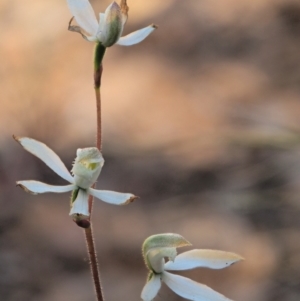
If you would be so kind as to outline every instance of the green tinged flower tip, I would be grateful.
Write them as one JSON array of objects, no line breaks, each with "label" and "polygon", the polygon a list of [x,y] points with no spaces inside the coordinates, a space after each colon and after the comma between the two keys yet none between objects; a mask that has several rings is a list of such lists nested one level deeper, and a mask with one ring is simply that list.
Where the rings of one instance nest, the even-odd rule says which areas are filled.
[{"label": "green tinged flower tip", "polygon": [[143,256],[145,257],[149,251],[149,250],[153,249],[166,248],[174,248],[187,246],[191,246],[191,243],[185,239],[185,238],[178,234],[171,233],[167,233],[165,234],[161,234],[153,235],[147,238],[144,242],[142,248]]},{"label": "green tinged flower tip", "polygon": [[103,46],[108,47],[109,47],[115,44],[119,39],[123,31],[123,27],[121,10],[119,6],[116,2],[113,2],[107,9],[104,16],[106,26],[104,26],[101,33],[100,34],[100,39],[102,42]]}]

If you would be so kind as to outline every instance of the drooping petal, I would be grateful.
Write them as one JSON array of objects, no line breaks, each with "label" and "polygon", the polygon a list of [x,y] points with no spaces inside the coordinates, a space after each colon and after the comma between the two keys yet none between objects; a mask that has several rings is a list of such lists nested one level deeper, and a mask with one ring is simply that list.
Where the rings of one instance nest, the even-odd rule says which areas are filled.
[{"label": "drooping petal", "polygon": [[165,264],[165,270],[184,270],[193,269],[199,267],[204,267],[214,269],[221,269],[229,266],[238,261],[243,260],[242,257],[234,253],[215,250],[208,250],[204,249],[204,250],[195,249],[195,250],[188,251],[178,255],[175,259],[175,261],[170,261]]},{"label": "drooping petal", "polygon": [[70,184],[72,185],[59,186],[49,185],[45,183],[37,181],[31,180],[27,180],[29,181],[18,181],[16,184],[26,191],[33,194],[37,194],[50,192],[55,193],[61,193],[68,192],[74,189],[76,185]]},{"label": "drooping petal", "polygon": [[80,189],[79,190],[77,196],[75,200],[72,204],[72,207],[69,215],[78,215],[89,216],[88,201],[88,195],[87,191]]},{"label": "drooping petal", "polygon": [[221,294],[202,284],[196,282],[184,277],[166,272],[162,273],[162,279],[170,289],[180,296],[187,299],[195,301],[232,301]]},{"label": "drooping petal", "polygon": [[68,29],[70,31],[79,33],[84,39],[91,42],[95,42],[98,41],[97,37],[95,36],[87,36],[84,31],[81,27],[76,25],[72,25],[72,20],[73,22],[74,17],[72,17],[69,22]]},{"label": "drooping petal", "polygon": [[116,44],[124,46],[130,46],[141,42],[142,41],[156,29],[157,27],[157,26],[153,24],[149,26],[131,33],[125,36],[120,38]]},{"label": "drooping petal", "polygon": [[14,139],[22,145],[26,150],[34,155],[44,162],[44,163],[61,177],[67,181],[71,183],[75,182],[74,181],[73,178],[69,172],[64,164],[58,156],[58,155],[47,146],[45,144],[33,139],[24,137],[22,138],[14,137]]},{"label": "drooping petal", "polygon": [[113,204],[116,205],[125,205],[130,203],[134,201],[137,197],[132,194],[128,193],[121,193],[112,191],[100,190],[89,188],[88,191],[88,193],[101,200],[107,203]]},{"label": "drooping petal", "polygon": [[74,16],[76,21],[82,29],[83,29],[88,33],[93,36],[95,36],[97,32],[98,27],[98,23],[93,9],[91,5],[88,0],[67,0],[68,6],[70,10],[72,15]]},{"label": "drooping petal", "polygon": [[161,287],[161,282],[160,275],[152,274],[152,276],[150,280],[146,283],[143,289],[141,294],[141,298],[145,301],[149,301],[153,300],[156,296],[158,292]]},{"label": "drooping petal", "polygon": [[122,20],[123,27],[124,27],[128,18],[128,14],[129,8],[127,4],[127,1],[125,0],[121,0],[120,6],[121,10]]}]

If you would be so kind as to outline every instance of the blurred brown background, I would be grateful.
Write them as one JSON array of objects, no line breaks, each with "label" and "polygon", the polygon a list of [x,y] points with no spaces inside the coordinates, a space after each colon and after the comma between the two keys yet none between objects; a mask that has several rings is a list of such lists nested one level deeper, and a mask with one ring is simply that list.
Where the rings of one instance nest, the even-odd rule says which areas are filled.
[{"label": "blurred brown background", "polygon": [[[181,274],[208,285],[236,301],[298,301],[300,290],[300,202],[299,198],[300,168],[300,89],[300,0],[150,0],[128,0],[130,15],[124,34],[155,22],[160,28],[141,44],[127,48],[116,46],[109,49],[105,57],[102,94],[103,98],[104,167],[98,183],[99,188],[135,193],[141,198],[130,206],[117,207],[96,201],[94,208],[94,228],[106,300],[138,300],[147,275],[140,252],[143,240],[151,234],[167,232],[179,233],[192,242],[195,248],[212,248],[238,252],[247,260],[222,271],[199,269]],[[71,16],[65,1],[30,1],[0,0],[1,43],[0,52],[1,125],[0,172],[1,205],[0,218],[0,288],[1,300],[11,301],[94,300],[82,230],[68,218],[69,194],[32,196],[15,187],[15,180],[34,179],[53,184],[65,183],[39,160],[26,152],[11,138],[12,134],[31,137],[47,143],[70,168],[77,148],[95,145],[95,104],[92,77],[93,44],[85,41],[78,35],[67,31],[67,25]],[[165,286],[155,300],[182,300]],[[110,1],[91,1],[97,13],[105,10]]]}]

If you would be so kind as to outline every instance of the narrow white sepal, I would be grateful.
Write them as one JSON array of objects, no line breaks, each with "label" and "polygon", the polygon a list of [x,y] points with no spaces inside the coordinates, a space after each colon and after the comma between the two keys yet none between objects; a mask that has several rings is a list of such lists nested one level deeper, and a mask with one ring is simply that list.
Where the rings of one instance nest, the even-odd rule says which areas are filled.
[{"label": "narrow white sepal", "polygon": [[162,273],[162,279],[170,289],[180,296],[187,299],[195,301],[232,301],[221,294],[202,284],[196,282],[184,277],[166,272]]},{"label": "narrow white sepal", "polygon": [[75,215],[80,214],[85,216],[89,216],[88,201],[88,194],[85,190],[79,189],[77,197],[73,203],[72,206],[71,210],[69,215]]},{"label": "narrow white sepal", "polygon": [[125,205],[135,200],[137,197],[132,194],[128,193],[122,193],[111,191],[102,190],[98,190],[91,188],[88,189],[89,194],[90,194],[99,199],[107,203],[113,204],[116,205]]},{"label": "narrow white sepal", "polygon": [[143,289],[141,294],[141,298],[145,301],[149,301],[153,300],[156,296],[161,287],[161,282],[160,275],[157,275],[153,274],[152,278],[146,283]]},{"label": "narrow white sepal", "polygon": [[71,183],[74,183],[73,177],[71,175],[64,164],[55,152],[52,150],[46,145],[45,144],[33,139],[24,137],[22,138],[15,137],[16,141],[18,141],[26,150],[34,155],[44,162],[44,163],[61,177],[67,181]]},{"label": "narrow white sepal", "polygon": [[67,0],[68,6],[70,10],[72,15],[74,16],[76,21],[82,29],[83,29],[92,36],[95,36],[97,32],[98,28],[98,23],[93,9],[91,5],[88,0]]},{"label": "narrow white sepal", "polygon": [[130,46],[141,42],[157,28],[155,25],[151,25],[149,26],[131,33],[127,35],[120,38],[116,44],[123,46]]},{"label": "narrow white sepal", "polygon": [[101,37],[99,36],[101,36],[101,32],[102,32],[105,26],[105,14],[103,13],[99,13],[99,24],[97,32],[97,36]]},{"label": "narrow white sepal", "polygon": [[242,257],[234,253],[215,250],[202,249],[204,250],[194,249],[196,250],[191,250],[180,254],[176,257],[174,261],[170,261],[165,264],[165,270],[184,270],[193,269],[199,267],[204,267],[214,269],[220,269],[225,268],[243,259]]},{"label": "narrow white sepal", "polygon": [[86,40],[88,40],[90,42],[98,42],[98,40],[97,36],[86,36]]},{"label": "narrow white sepal", "polygon": [[72,191],[75,187],[75,185],[71,184],[72,185],[59,186],[49,185],[45,183],[37,181],[31,180],[27,180],[29,181],[18,181],[16,184],[26,191],[33,194],[37,194],[50,192],[55,193],[62,193]]}]

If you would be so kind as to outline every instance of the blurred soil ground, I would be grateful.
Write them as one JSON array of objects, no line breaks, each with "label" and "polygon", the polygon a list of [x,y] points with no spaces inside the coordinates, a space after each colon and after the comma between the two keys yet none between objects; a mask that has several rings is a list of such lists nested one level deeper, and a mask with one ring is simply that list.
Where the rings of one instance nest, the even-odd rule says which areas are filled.
[{"label": "blurred soil ground", "polygon": [[[160,28],[141,44],[129,48],[116,46],[109,49],[105,58],[102,90],[103,112],[104,157],[106,162],[98,182],[99,188],[135,193],[141,198],[130,206],[116,207],[95,201],[94,227],[106,300],[138,300],[147,275],[140,252],[143,240],[154,233],[173,232],[182,234],[197,248],[213,248],[236,252],[245,257],[245,261],[219,272],[203,269],[182,273],[217,290],[236,301],[298,301],[300,292],[300,123],[300,0],[245,0],[159,1],[128,0],[130,15],[124,34],[155,22]],[[65,1],[31,1],[1,0],[0,5],[1,42],[0,53],[1,102],[0,121],[0,202],[3,209],[0,213],[0,298],[7,301],[94,300],[82,231],[68,218],[69,196],[52,194],[33,196],[15,188],[15,180],[35,179],[52,184],[65,184],[40,161],[21,149],[12,138],[12,134],[31,137],[43,141],[56,151],[70,169],[77,148],[93,145],[95,136],[95,113],[92,74],[93,45],[67,30],[70,14]],[[181,300],[173,292],[163,287],[156,300]],[[109,1],[90,1],[97,12],[104,11]]]}]

